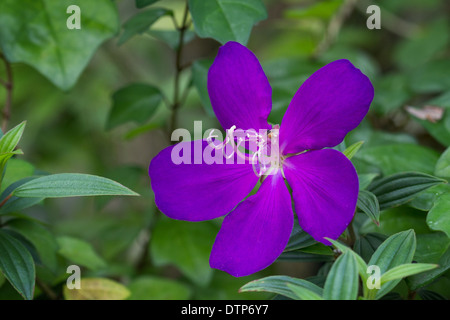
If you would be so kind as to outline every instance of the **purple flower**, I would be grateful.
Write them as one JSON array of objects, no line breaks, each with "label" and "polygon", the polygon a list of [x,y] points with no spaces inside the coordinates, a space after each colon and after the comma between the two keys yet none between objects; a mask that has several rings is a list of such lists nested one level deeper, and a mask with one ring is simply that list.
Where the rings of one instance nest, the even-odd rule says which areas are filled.
[{"label": "purple flower", "polygon": [[[260,177],[254,173],[253,165],[249,163],[174,164],[170,157],[175,145],[162,150],[150,163],[149,173],[157,207],[165,214],[174,219],[193,221],[209,220],[226,215],[212,248],[210,266],[227,272],[235,276],[249,275],[265,268],[274,262],[284,249],[292,231],[294,218],[292,199],[300,226],[316,240],[327,245],[331,244],[323,237],[337,239],[347,227],[354,215],[359,189],[357,174],[351,162],[341,153],[333,149],[325,149],[338,145],[349,131],[357,127],[368,111],[374,92],[370,80],[347,60],[337,60],[319,69],[304,82],[294,96],[282,120],[279,130],[280,169],[274,174],[265,176],[258,191],[244,200],[257,184]],[[208,75],[208,89],[213,109],[222,127],[227,130],[231,128],[266,130],[272,129],[267,120],[271,107],[271,88],[267,78],[255,55],[245,47],[235,42],[229,42],[221,47]],[[201,151],[211,148],[206,140],[179,143],[178,147],[188,146]],[[224,151],[218,148],[214,153],[220,156]],[[292,190],[292,196],[285,182],[286,180]]]}]

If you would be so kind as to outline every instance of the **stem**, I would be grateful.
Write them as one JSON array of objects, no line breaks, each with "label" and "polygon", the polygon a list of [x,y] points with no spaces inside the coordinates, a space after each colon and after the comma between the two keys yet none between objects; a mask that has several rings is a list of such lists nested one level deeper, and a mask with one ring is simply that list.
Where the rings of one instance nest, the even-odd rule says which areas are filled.
[{"label": "stem", "polygon": [[48,286],[42,281],[38,278],[36,276],[36,284],[41,290],[44,293],[52,300],[56,300],[58,299],[58,295]]},{"label": "stem", "polygon": [[184,68],[182,64],[182,57],[184,42],[185,31],[186,31],[189,25],[187,18],[189,12],[188,3],[186,0],[186,3],[181,26],[177,28],[179,32],[179,38],[178,45],[176,49],[175,68],[174,93],[172,107],[171,106],[172,112],[168,130],[169,138],[176,126],[177,116],[177,112],[182,102],[180,99],[180,75]]},{"label": "stem", "polygon": [[8,122],[10,118],[12,101],[13,79],[12,71],[11,66],[9,62],[5,57],[4,55],[0,53],[0,59],[4,61],[6,72],[7,79],[6,81],[2,80],[1,83],[5,88],[7,92],[6,95],[6,99],[4,108],[2,112],[3,119],[1,128],[3,132],[6,132],[8,126]]},{"label": "stem", "polygon": [[335,41],[339,32],[345,21],[350,15],[354,9],[358,1],[359,0],[346,0],[341,6],[336,14],[332,18],[329,23],[324,37],[317,47],[313,54],[313,58],[317,58],[329,48]]},{"label": "stem", "polygon": [[0,204],[0,208],[12,197],[12,193],[8,195]]}]

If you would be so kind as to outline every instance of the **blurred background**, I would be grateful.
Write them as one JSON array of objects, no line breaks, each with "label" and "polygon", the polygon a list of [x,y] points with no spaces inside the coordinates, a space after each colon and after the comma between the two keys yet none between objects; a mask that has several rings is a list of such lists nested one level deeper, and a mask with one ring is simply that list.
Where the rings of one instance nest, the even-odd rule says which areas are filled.
[{"label": "blurred background", "polygon": [[[148,122],[141,124],[131,122],[109,129],[107,123],[116,90],[132,83],[144,83],[158,86],[168,98],[174,94],[175,53],[170,44],[170,32],[175,30],[170,17],[162,17],[150,29],[118,45],[119,34],[103,44],[95,53],[74,87],[67,91],[60,90],[36,70],[23,63],[13,63],[14,85],[10,127],[24,120],[28,123],[20,145],[25,154],[17,158],[28,162],[38,170],[51,173],[70,172],[90,173],[111,178],[141,194],[140,198],[81,198],[45,200],[44,204],[27,209],[26,214],[46,223],[51,232],[83,239],[90,243],[107,266],[86,271],[91,275],[110,277],[131,285],[135,298],[225,299],[266,298],[264,293],[238,293],[239,287],[251,280],[274,274],[284,274],[303,278],[315,275],[325,262],[312,260],[280,261],[260,273],[239,279],[209,268],[208,257],[221,221],[198,223],[167,221],[155,208],[147,170],[152,157],[171,143],[167,131],[171,112],[163,101]],[[273,89],[273,108],[269,121],[279,123],[293,95],[304,80],[321,66],[336,59],[347,58],[370,78],[375,88],[375,97],[368,116],[346,139],[346,145],[363,140],[364,145],[354,162],[359,173],[381,172],[385,174],[396,172],[399,163],[413,170],[419,165],[423,172],[432,171],[427,162],[436,160],[450,143],[450,91],[449,26],[450,2],[443,0],[390,0],[365,1],[263,0],[269,16],[253,28],[247,47],[254,52],[261,62]],[[201,39],[188,31],[182,57],[183,64],[192,65],[181,73],[181,87],[187,87],[185,103],[178,111],[177,126],[193,131],[193,121],[203,121],[203,128],[221,128],[214,116],[200,78],[215,56],[220,44],[212,39]],[[139,11],[132,0],[117,0],[117,4],[121,25]],[[381,29],[368,30],[366,23],[371,14],[365,11],[371,3],[381,7]],[[181,23],[185,1],[163,0],[154,5],[172,9],[176,20]],[[154,288],[161,279],[166,296],[152,296],[147,286]],[[405,151],[397,145],[416,145],[417,149]],[[5,90],[0,90],[0,102],[5,100]],[[387,158],[393,154],[403,159]],[[0,76],[6,71],[1,64]],[[436,109],[423,109],[431,105]]]}]

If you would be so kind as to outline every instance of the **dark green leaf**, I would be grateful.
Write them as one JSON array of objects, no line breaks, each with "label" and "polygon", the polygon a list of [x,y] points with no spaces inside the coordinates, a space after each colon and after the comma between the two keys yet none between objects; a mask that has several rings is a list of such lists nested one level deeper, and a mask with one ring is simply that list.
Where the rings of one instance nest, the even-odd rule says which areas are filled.
[{"label": "dark green leaf", "polygon": [[384,235],[377,233],[369,233],[364,235],[357,238],[354,245],[354,251],[362,257],[364,261],[368,262],[376,250],[387,237]]},{"label": "dark green leaf", "polygon": [[[380,273],[382,274],[391,269],[402,264],[411,263],[416,247],[416,240],[414,230],[408,230],[393,235],[383,242],[374,253],[368,264],[369,265],[377,265],[380,269]],[[376,290],[376,297],[380,298],[384,295],[389,292],[399,283],[400,279],[384,283],[379,290],[373,289],[371,290]]]},{"label": "dark green leaf", "polygon": [[450,269],[450,247],[445,252],[441,257],[437,263],[440,266],[436,269],[426,272],[410,277],[406,280],[411,290],[415,290],[431,283]]},{"label": "dark green leaf", "polygon": [[289,241],[285,249],[284,250],[285,252],[290,251],[296,250],[307,247],[313,245],[317,243],[309,234],[302,230],[297,221],[296,222],[295,220],[293,229],[290,236]]},{"label": "dark green leaf", "polygon": [[327,300],[356,300],[358,293],[358,283],[359,279],[358,274],[358,267],[357,262],[353,254],[349,252],[346,252],[340,255],[333,265],[328,274],[324,287],[323,298]]},{"label": "dark green leaf", "polygon": [[448,299],[436,292],[424,289],[422,289],[418,291],[419,296],[423,299],[421,300],[446,300]]},{"label": "dark green leaf", "polygon": [[0,230],[0,269],[6,278],[17,291],[27,300],[32,300],[34,295],[35,275],[35,267],[33,259],[30,253],[21,242],[2,230]]},{"label": "dark green leaf", "polygon": [[135,196],[137,194],[124,186],[112,180],[97,176],[85,174],[71,173],[63,173],[39,177],[23,184],[14,190],[13,195],[19,197],[55,198],[62,197],[87,196],[112,195],[120,195]]},{"label": "dark green leaf", "polygon": [[223,44],[229,41],[237,41],[244,45],[246,44],[249,38],[251,30],[254,24],[262,20],[267,18],[267,13],[263,3],[259,0],[243,0],[239,1],[221,0],[211,0],[207,1],[201,0],[189,0],[189,7],[197,34],[201,37],[209,37],[215,39]]},{"label": "dark green leaf", "polygon": [[110,129],[130,121],[135,122],[139,124],[143,124],[150,119],[157,109],[162,99],[162,95],[159,89],[150,85],[138,83],[134,83],[118,90],[113,95],[113,105],[109,115],[106,127]]},{"label": "dark green leaf", "polygon": [[[115,3],[109,0],[76,0],[61,0],[57,1],[49,0],[2,0],[0,4],[0,43],[3,52],[10,62],[23,62],[32,66],[40,72],[59,88],[66,90],[72,87],[101,43],[115,35],[118,30],[119,24],[117,11]],[[81,13],[81,29],[67,29],[67,21],[71,15],[67,13],[67,7],[75,4],[80,7]]]},{"label": "dark green leaf", "polygon": [[375,181],[369,186],[368,190],[377,196],[381,211],[382,210],[403,204],[410,200],[419,193],[431,187],[445,182],[446,181],[430,175],[417,172],[406,172],[391,175]]},{"label": "dark green leaf", "polygon": [[135,15],[125,22],[123,26],[123,32],[118,41],[118,44],[121,45],[132,37],[138,34],[141,34],[146,31],[160,18],[167,15],[173,15],[173,12],[170,10],[162,8],[153,8],[148,10],[140,12]]},{"label": "dark green leaf", "polygon": [[380,211],[379,203],[378,202],[377,198],[372,192],[365,190],[360,190],[359,193],[357,203],[357,207],[369,217],[375,224],[379,225]]},{"label": "dark green leaf", "polygon": [[139,8],[143,8],[152,4],[160,0],[135,0],[136,7]]},{"label": "dark green leaf", "polygon": [[57,267],[57,255],[58,245],[55,237],[47,228],[40,224],[31,220],[21,219],[16,218],[8,221],[8,227],[20,233],[34,245],[39,254],[39,256],[43,264],[49,268],[50,270],[55,271]]}]

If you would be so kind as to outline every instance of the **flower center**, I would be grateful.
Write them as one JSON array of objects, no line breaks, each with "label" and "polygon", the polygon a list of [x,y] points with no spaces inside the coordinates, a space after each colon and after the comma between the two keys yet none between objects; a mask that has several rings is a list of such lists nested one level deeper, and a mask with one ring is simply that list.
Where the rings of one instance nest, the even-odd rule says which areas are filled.
[{"label": "flower center", "polygon": [[275,174],[281,169],[283,157],[280,155],[279,146],[279,125],[274,125],[272,129],[268,130],[259,130],[259,132],[253,129],[242,130],[238,129],[234,126],[227,130],[226,137],[223,142],[218,144],[214,143],[213,138],[219,137],[213,134],[214,130],[211,131],[207,139],[208,144],[216,149],[223,149],[224,158],[233,159],[235,152],[238,158],[245,161],[243,162],[252,164],[253,170],[258,177]]}]

